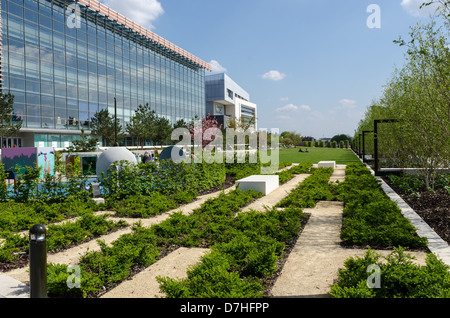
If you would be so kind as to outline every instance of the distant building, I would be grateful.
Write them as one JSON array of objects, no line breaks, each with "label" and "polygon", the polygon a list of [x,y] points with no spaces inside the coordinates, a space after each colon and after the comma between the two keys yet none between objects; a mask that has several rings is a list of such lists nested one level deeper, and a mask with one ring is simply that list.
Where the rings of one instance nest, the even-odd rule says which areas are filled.
[{"label": "distant building", "polygon": [[242,118],[249,119],[255,117],[255,123],[254,128],[257,129],[257,105],[250,102],[250,95],[227,75],[223,72],[218,74],[207,75],[205,78],[206,110],[206,115],[210,114],[212,116],[216,118],[218,122],[226,128],[228,119],[238,119]]},{"label": "distant building", "polygon": [[304,136],[306,137],[302,137],[303,142],[304,141],[309,141],[314,142],[317,140],[313,137],[309,136]]}]

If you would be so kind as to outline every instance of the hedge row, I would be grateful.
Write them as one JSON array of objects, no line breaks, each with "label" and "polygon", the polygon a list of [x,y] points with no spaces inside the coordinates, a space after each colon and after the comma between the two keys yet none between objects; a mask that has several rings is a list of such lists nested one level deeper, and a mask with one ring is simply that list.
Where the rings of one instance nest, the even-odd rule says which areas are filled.
[{"label": "hedge row", "polygon": [[368,246],[384,248],[389,247],[422,248],[427,247],[427,239],[418,237],[416,233],[416,230],[409,220],[404,217],[396,203],[389,199],[382,189],[379,181],[371,174],[369,169],[364,166],[356,164],[348,164],[346,170],[346,179],[338,186],[339,198],[344,202],[343,225],[341,233],[341,237],[347,245]]},{"label": "hedge row", "polygon": [[291,191],[289,195],[280,201],[276,206],[279,207],[291,207],[306,208],[315,207],[316,201],[321,200],[336,200],[336,195],[334,194],[336,185],[329,183],[330,176],[333,172],[333,168],[311,168],[312,174],[308,177],[293,190]]}]

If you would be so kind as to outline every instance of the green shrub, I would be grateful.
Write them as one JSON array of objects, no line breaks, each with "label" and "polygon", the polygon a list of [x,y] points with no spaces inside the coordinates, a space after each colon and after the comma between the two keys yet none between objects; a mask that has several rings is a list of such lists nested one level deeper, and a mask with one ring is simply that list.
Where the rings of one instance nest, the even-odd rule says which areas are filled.
[{"label": "green shrub", "polygon": [[427,246],[427,239],[418,237],[413,226],[410,221],[403,216],[399,207],[385,195],[378,180],[370,174],[370,170],[361,165],[353,164],[348,164],[346,170],[346,177],[344,182],[340,183],[337,187],[339,195],[338,196],[344,203],[343,224],[341,232],[341,237],[345,243],[351,245],[379,247],[396,247],[400,246],[412,248],[422,248]]},{"label": "green shrub", "polygon": [[106,202],[106,206],[111,209],[114,210],[117,216],[124,216],[136,218],[146,218],[160,214],[177,207],[175,201],[157,192],[155,192],[148,195],[132,195],[125,198],[119,201],[115,201],[110,198],[108,198]]},{"label": "green shrub", "polygon": [[[426,258],[426,266],[414,265],[412,256],[404,253],[404,249],[399,248],[394,250],[390,255],[384,258],[369,249],[363,257],[349,258],[344,263],[345,268],[339,271],[338,278],[338,282],[331,287],[331,295],[337,298],[448,298],[450,295],[450,267],[446,265],[433,254],[428,254]],[[380,288],[370,288],[367,282],[372,272],[368,271],[369,265],[377,265],[380,269]]]},{"label": "green shrub", "polygon": [[257,280],[246,278],[241,278],[238,272],[231,271],[231,265],[228,258],[223,254],[219,252],[213,252],[204,256],[199,264],[187,271],[188,279],[177,279],[157,277],[161,291],[165,292],[167,298],[259,298],[263,298],[263,287]]},{"label": "green shrub", "polygon": [[329,179],[333,171],[333,168],[318,168],[313,170],[312,175],[308,177],[293,190],[291,192],[288,196],[282,199],[276,206],[281,207],[297,207],[302,208],[311,207],[315,207],[315,202],[319,200],[335,200],[336,196],[332,192],[333,186],[329,184]]},{"label": "green shrub", "polygon": [[391,183],[395,189],[404,194],[411,194],[421,192],[426,189],[426,185],[424,180],[418,176],[404,175],[400,176],[394,175],[389,175],[388,178]]}]

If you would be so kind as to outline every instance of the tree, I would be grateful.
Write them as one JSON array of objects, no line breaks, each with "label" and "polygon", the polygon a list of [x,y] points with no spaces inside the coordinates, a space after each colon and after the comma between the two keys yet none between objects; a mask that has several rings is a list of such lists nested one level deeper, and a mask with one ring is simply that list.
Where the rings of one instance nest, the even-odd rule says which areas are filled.
[{"label": "tree", "polygon": [[392,166],[421,168],[427,188],[433,188],[435,176],[438,168],[449,168],[450,148],[450,52],[447,41],[449,34],[450,17],[444,11],[438,16],[444,20],[443,26],[439,27],[434,19],[427,25],[417,25],[410,30],[410,39],[406,41],[400,38],[396,43],[407,48],[405,65],[401,69],[396,69],[392,77],[388,82],[381,98],[370,106],[359,126],[355,137],[363,130],[373,129],[373,119],[397,119],[397,123],[383,124],[378,133],[379,148],[384,157],[390,158]]},{"label": "tree", "polygon": [[188,123],[183,119],[178,120],[176,123],[175,123],[173,127],[174,129],[179,128],[186,128],[188,127]]},{"label": "tree", "polygon": [[291,132],[289,132],[285,131],[281,133],[280,138],[280,143],[283,144],[288,147],[289,146],[293,145],[294,146],[300,146],[302,143],[302,139],[301,135],[297,134],[295,131]]},{"label": "tree", "polygon": [[231,118],[227,119],[227,127],[230,128],[237,130],[238,129],[245,131],[255,126],[256,117],[254,116],[251,118],[246,118],[241,116],[241,117],[237,119],[235,118]]},{"label": "tree", "polygon": [[68,147],[68,152],[91,152],[96,150],[97,148],[98,139],[93,137],[89,137],[84,133],[84,129],[81,129],[81,139],[77,139],[72,141],[72,145]]},{"label": "tree", "polygon": [[131,119],[129,123],[126,124],[126,128],[129,135],[137,140],[138,145],[144,146],[146,140],[154,140],[155,138],[157,129],[156,124],[156,113],[153,109],[152,111],[148,103],[144,105],[139,105],[137,109]]},{"label": "tree", "polygon": [[209,139],[203,138],[204,134],[204,132],[208,129],[212,128],[216,128],[221,129],[223,125],[218,125],[217,119],[215,117],[211,117],[208,113],[208,116],[202,116],[202,117],[201,121],[197,116],[188,124],[188,128],[190,132],[191,136],[191,140],[195,142],[195,136],[202,136],[202,147],[203,149],[210,143],[215,139]]},{"label": "tree", "polygon": [[[104,145],[107,146],[113,144],[115,132],[114,117],[115,116],[111,115],[107,109],[103,109],[95,113],[95,114],[91,119],[91,134],[97,136],[101,137]],[[122,131],[122,126],[118,118],[117,121],[117,131],[120,132]],[[118,141],[124,138],[123,134],[121,132],[118,136]]]},{"label": "tree", "polygon": [[349,140],[350,143],[352,139],[352,137],[351,136],[344,134],[339,134],[337,135],[336,135],[331,138],[331,142],[336,141],[337,143],[341,143],[339,142],[341,141],[345,142],[345,140]]},{"label": "tree", "polygon": [[153,138],[153,142],[154,141],[161,144],[161,145],[168,140],[171,134],[172,130],[169,120],[164,117],[160,116],[162,117],[156,117],[155,121],[156,129],[155,134]]},{"label": "tree", "polygon": [[2,141],[3,137],[10,137],[16,135],[19,131],[21,129],[22,123],[21,121],[14,121],[14,96],[9,92],[5,94],[0,91],[0,142]]}]

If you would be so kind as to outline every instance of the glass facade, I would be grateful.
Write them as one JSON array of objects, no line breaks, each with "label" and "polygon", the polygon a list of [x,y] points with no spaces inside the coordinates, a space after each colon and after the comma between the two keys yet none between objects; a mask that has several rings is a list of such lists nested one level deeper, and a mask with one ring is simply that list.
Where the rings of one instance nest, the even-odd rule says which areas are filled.
[{"label": "glass facade", "polygon": [[[108,109],[110,114],[114,114],[114,98],[117,98],[117,115],[123,124],[129,121],[138,105],[148,103],[159,115],[167,118],[172,124],[181,119],[188,121],[197,115],[202,116],[205,111],[205,69],[197,64],[111,20],[80,5],[81,18],[77,27],[69,27],[67,22],[73,12],[67,10],[67,5],[73,5],[75,1],[37,0],[1,0],[2,40],[2,92],[11,92],[15,97],[15,119],[22,121],[22,127],[29,130],[37,129],[42,134],[44,129],[52,130],[47,136],[47,146],[56,143],[61,146],[70,140],[61,136],[68,131],[90,130],[90,118],[100,109]],[[36,135],[41,140],[43,135]]]}]

